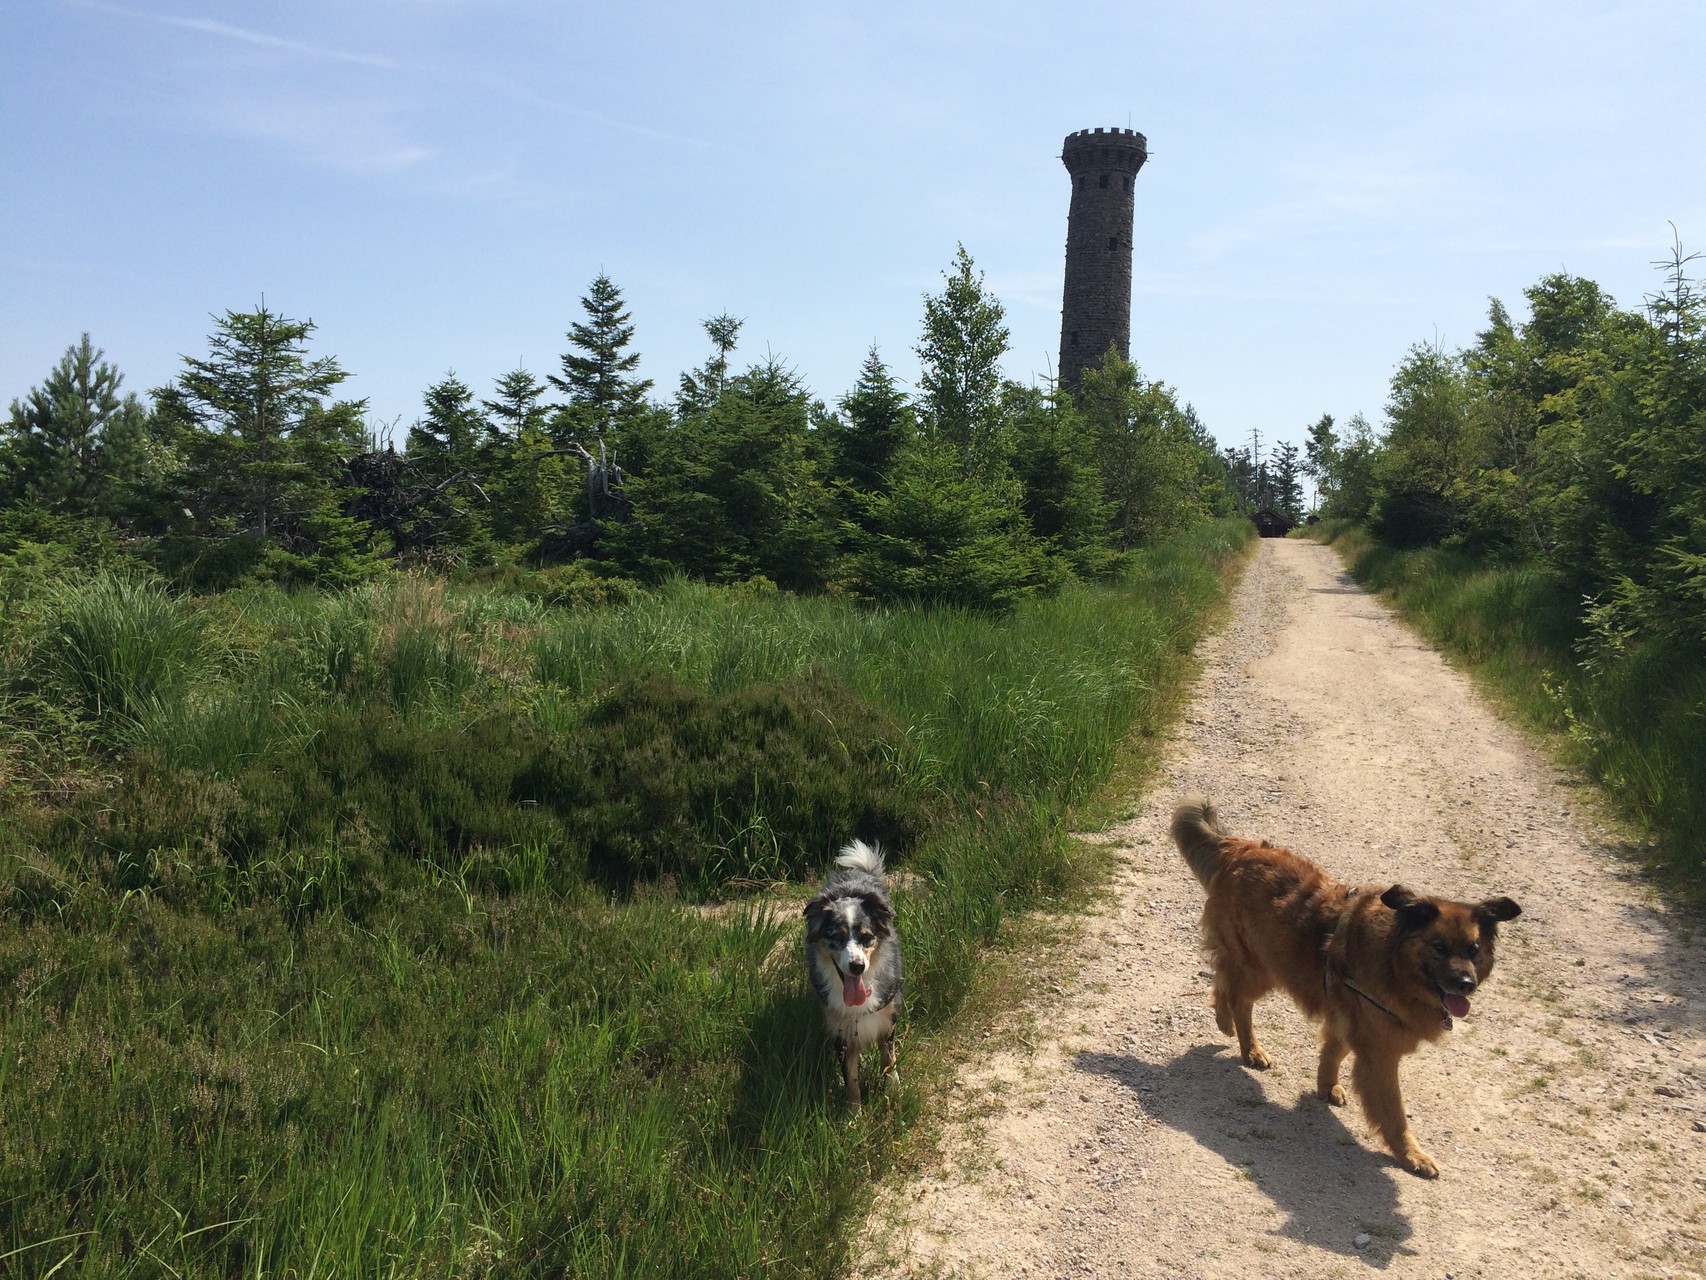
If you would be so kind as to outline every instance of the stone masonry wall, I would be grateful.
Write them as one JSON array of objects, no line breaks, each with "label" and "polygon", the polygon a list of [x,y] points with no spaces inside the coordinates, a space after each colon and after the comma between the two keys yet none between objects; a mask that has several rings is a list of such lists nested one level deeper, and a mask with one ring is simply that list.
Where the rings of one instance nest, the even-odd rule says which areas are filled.
[{"label": "stone masonry wall", "polygon": [[1147,159],[1145,136],[1132,130],[1096,128],[1067,135],[1061,158],[1073,180],[1066,249],[1059,376],[1062,385],[1075,389],[1083,368],[1099,364],[1111,344],[1122,357],[1129,358],[1135,177]]}]

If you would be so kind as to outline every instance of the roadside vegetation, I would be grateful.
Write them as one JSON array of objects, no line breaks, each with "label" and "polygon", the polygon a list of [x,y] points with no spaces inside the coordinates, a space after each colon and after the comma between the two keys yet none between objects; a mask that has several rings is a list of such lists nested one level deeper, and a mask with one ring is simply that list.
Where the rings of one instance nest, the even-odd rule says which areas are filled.
[{"label": "roadside vegetation", "polygon": [[762,909],[821,870],[850,831],[883,837],[908,875],[898,897],[908,965],[907,1057],[924,1052],[970,991],[1004,918],[1069,892],[1081,876],[1064,819],[1104,779],[1132,731],[1157,725],[1188,674],[1188,652],[1250,527],[1235,517],[1131,557],[1119,581],[1024,602],[1010,616],[909,605],[885,609],[678,581],[625,602],[572,610],[515,592],[407,574],[358,590],[286,593],[272,587],[197,599],[105,573],[37,585],[8,616],[9,753],[73,782],[12,806],[0,839],[0,982],[10,994],[0,1015],[0,1251],[19,1272],[41,1274],[63,1260],[82,1275],[817,1275],[843,1253],[837,1229],[859,1186],[881,1169],[929,1099],[903,1084],[854,1117],[845,1114],[797,954],[796,908]]},{"label": "roadside vegetation", "polygon": [[1359,418],[1343,433],[1326,417],[1311,428],[1306,467],[1321,489],[1323,521],[1315,535],[1338,544],[1357,579],[1388,594],[1429,637],[1471,662],[1526,724],[1555,734],[1567,755],[1600,782],[1617,807],[1648,834],[1656,859],[1698,899],[1706,892],[1706,600],[1706,302],[1687,273],[1691,258],[1678,247],[1662,267],[1665,285],[1638,310],[1621,310],[1589,280],[1555,274],[1527,290],[1528,317],[1518,322],[1495,300],[1486,329],[1469,350],[1415,347],[1395,372],[1383,433]]}]

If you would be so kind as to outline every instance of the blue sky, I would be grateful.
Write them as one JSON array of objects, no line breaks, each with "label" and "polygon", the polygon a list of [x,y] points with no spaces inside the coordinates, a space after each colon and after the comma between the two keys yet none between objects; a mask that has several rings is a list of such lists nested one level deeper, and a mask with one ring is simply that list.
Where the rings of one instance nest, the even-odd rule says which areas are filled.
[{"label": "blue sky", "polygon": [[1126,124],[1147,134],[1151,157],[1136,186],[1132,357],[1192,402],[1222,442],[1294,439],[1320,414],[1379,416],[1392,368],[1415,341],[1471,342],[1493,294],[1520,308],[1520,289],[1556,269],[1591,276],[1626,306],[1656,287],[1674,221],[1686,248],[1706,246],[1706,78],[1699,73],[1706,14],[1699,0],[1643,3],[1077,3],[511,3],[500,0],[368,0],[214,4],[199,0],[6,0],[0,22],[0,402],[24,393],[85,329],[139,391],[162,383],[205,348],[211,313],[268,306],[319,325],[314,352],[338,357],[376,426],[415,419],[425,387],[452,369],[481,394],[518,362],[542,375],[555,369],[589,281],[606,270],[629,300],[644,372],[664,395],[707,351],[700,321],[723,310],[746,319],[737,362],[775,352],[827,401],[849,389],[871,344],[909,381],[925,295],[963,241],[1008,311],[1011,377],[1045,377],[1057,353],[1068,181],[1057,155],[1067,132]]}]

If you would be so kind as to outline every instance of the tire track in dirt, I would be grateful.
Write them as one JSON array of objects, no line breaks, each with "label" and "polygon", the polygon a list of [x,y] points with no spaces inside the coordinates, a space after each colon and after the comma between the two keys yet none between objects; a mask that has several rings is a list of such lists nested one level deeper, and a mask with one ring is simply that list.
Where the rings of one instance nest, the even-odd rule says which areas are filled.
[{"label": "tire track in dirt", "polygon": [[[1238,589],[1233,620],[1201,650],[1206,666],[1163,777],[1132,819],[1100,835],[1119,858],[1113,890],[1068,960],[1074,978],[1014,1015],[1030,1049],[998,1031],[993,1052],[963,1070],[939,1170],[880,1195],[857,1274],[896,1276],[1486,1276],[1688,1276],[1706,1271],[1706,928],[1658,900],[1612,845],[1571,779],[1487,709],[1466,679],[1350,580],[1329,548],[1290,540],[1264,542]],[[1276,1068],[1247,1071],[1214,1025],[1196,933],[1202,894],[1165,835],[1175,798],[1198,790],[1215,799],[1227,829],[1293,846],[1350,882],[1388,880],[1459,899],[1509,893],[1525,913],[1501,931],[1499,968],[1454,1032],[1406,1060],[1401,1076],[1417,1136],[1444,1170],[1432,1183],[1405,1172],[1367,1132],[1358,1107],[1331,1110],[1312,1097],[1315,1032],[1279,994],[1257,1006],[1258,1027]]]}]

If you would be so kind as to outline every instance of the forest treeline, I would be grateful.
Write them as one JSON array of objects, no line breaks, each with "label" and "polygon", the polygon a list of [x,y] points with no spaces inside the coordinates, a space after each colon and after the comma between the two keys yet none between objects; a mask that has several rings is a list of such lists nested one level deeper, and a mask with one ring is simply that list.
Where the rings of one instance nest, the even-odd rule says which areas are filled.
[{"label": "forest treeline", "polygon": [[1126,552],[1253,499],[1259,471],[1234,450],[1222,455],[1189,404],[1115,355],[1085,377],[1077,395],[1015,383],[1000,371],[1009,343],[1002,309],[961,247],[936,294],[925,297],[918,386],[908,393],[873,346],[852,389],[828,405],[774,355],[736,371],[742,321],[725,313],[703,322],[710,351],[666,400],[639,374],[634,325],[618,286],[602,274],[589,287],[558,368],[543,378],[521,367],[499,377],[486,397],[452,372],[430,387],[401,447],[377,441],[365,401],[337,398],[348,374],[334,357],[311,352],[313,325],[262,308],[217,316],[205,355],[185,357],[179,377],[144,398],[122,392],[122,375],[85,336],[11,410],[0,452],[0,556],[60,562],[131,558],[181,587],[207,592],[256,581],[347,586],[396,565],[540,571],[559,595],[599,597],[614,582],[654,583],[677,573],[717,584],[763,579],[785,589],[999,607],[1069,579],[1105,577]]},{"label": "forest treeline", "polygon": [[1706,300],[1688,274],[1691,259],[1677,244],[1661,267],[1664,284],[1637,308],[1621,308],[1592,281],[1560,272],[1525,289],[1526,318],[1493,300],[1485,327],[1465,349],[1418,344],[1399,362],[1380,432],[1358,415],[1343,430],[1328,416],[1309,428],[1304,467],[1319,487],[1321,514],[1363,524],[1381,546],[1359,557],[1357,573],[1370,584],[1389,587],[1428,631],[1486,666],[1531,722],[1566,732],[1582,761],[1632,814],[1649,824],[1674,863],[1698,870],[1706,811]]}]

